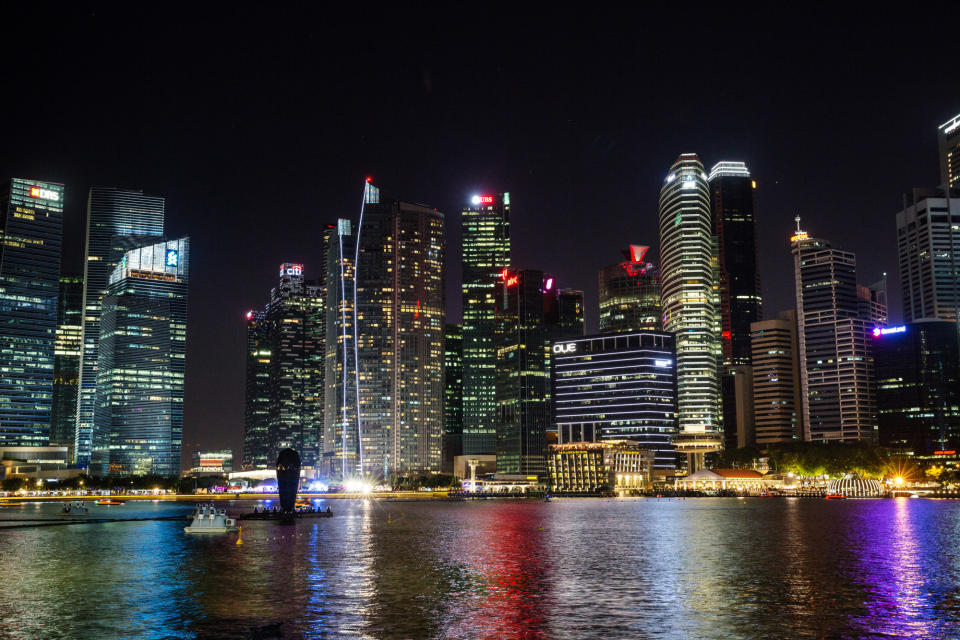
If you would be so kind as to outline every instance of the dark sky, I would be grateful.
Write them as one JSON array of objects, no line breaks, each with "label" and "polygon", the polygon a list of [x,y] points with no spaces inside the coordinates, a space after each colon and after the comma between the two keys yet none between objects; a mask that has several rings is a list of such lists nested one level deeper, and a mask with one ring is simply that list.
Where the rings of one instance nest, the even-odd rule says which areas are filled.
[{"label": "dark sky", "polygon": [[787,240],[798,212],[807,230],[857,252],[862,283],[890,272],[893,318],[900,316],[894,217],[906,189],[937,184],[936,126],[960,110],[960,84],[946,66],[956,59],[955,40],[932,10],[923,15],[791,5],[791,12],[725,6],[715,14],[694,8],[586,13],[553,9],[522,14],[515,8],[475,2],[464,8],[382,10],[359,4],[278,9],[272,3],[162,4],[155,12],[140,6],[87,3],[30,6],[0,13],[2,64],[1,175],[46,179],[66,184],[65,269],[81,269],[86,192],[91,184],[138,188],[167,197],[167,233],[193,238],[184,443],[239,448],[243,437],[244,311],[263,306],[281,261],[304,262],[308,278],[317,276],[321,226],[340,217],[356,217],[365,175],[372,175],[385,193],[434,206],[447,214],[449,320],[459,319],[459,208],[476,191],[511,191],[514,266],[551,270],[560,285],[586,290],[589,329],[596,325],[596,270],[618,260],[627,243],[657,245],[657,193],[668,168],[681,152],[697,152],[708,167],[720,159],[745,161],[759,182],[760,257],[767,315],[793,306],[792,264]]}]

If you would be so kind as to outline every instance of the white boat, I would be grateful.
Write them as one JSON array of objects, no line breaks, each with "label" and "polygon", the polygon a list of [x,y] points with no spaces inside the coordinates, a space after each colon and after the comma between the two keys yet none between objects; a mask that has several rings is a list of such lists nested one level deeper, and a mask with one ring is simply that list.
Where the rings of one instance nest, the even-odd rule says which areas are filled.
[{"label": "white boat", "polygon": [[212,505],[199,505],[194,513],[192,521],[190,525],[184,528],[185,533],[224,533],[237,531],[238,527],[235,519],[227,517],[225,509],[217,509]]},{"label": "white boat", "polygon": [[82,513],[86,513],[90,510],[86,507],[85,502],[79,501],[76,501],[65,504],[63,508],[63,513],[67,514]]}]

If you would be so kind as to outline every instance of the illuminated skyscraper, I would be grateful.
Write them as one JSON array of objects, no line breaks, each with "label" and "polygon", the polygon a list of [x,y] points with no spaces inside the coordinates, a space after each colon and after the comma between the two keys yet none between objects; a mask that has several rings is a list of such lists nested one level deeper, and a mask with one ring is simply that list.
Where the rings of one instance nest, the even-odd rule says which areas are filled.
[{"label": "illuminated skyscraper", "polygon": [[179,475],[182,439],[189,254],[189,239],[182,237],[126,251],[109,277],[100,318],[98,374],[94,426],[95,433],[108,433],[109,473],[115,475]]},{"label": "illuminated skyscraper", "polygon": [[[341,424],[326,422],[335,431],[328,468],[337,476],[389,480],[395,476],[412,472],[439,472],[441,464],[444,388],[444,215],[435,209],[384,197],[378,188],[368,182],[365,186],[363,210],[353,231],[354,251],[352,283],[347,283],[348,271],[340,268],[340,298],[328,302],[328,334],[342,349],[353,348],[353,354],[327,348],[328,376],[339,385],[332,400],[338,405]],[[331,275],[339,264],[345,268],[350,252],[339,243],[350,238],[346,234],[339,236],[337,251],[330,250]],[[347,326],[353,327],[352,344],[346,335]],[[343,303],[352,301],[352,318]],[[347,415],[351,402],[355,410],[354,416]],[[338,328],[337,335],[331,335],[333,326]]]},{"label": "illuminated skyscraper", "polygon": [[940,186],[944,188],[948,186],[953,190],[960,188],[960,113],[938,127],[938,140],[940,167]]},{"label": "illuminated skyscraper", "polygon": [[751,323],[752,346],[753,398],[756,445],[764,448],[771,444],[799,440],[804,436],[799,352],[796,311],[791,310],[780,314],[778,318]]},{"label": "illuminated skyscraper", "polygon": [[164,232],[164,198],[145,194],[141,191],[125,190],[106,187],[92,187],[89,193],[84,268],[83,352],[81,356],[80,384],[78,400],[77,431],[75,441],[75,460],[78,465],[90,467],[93,473],[105,474],[109,455],[109,433],[94,433],[93,428],[99,347],[99,326],[101,311],[101,299],[106,292],[109,278],[127,250],[159,241]]},{"label": "illuminated skyscraper", "polygon": [[717,236],[719,249],[720,303],[723,354],[725,365],[750,365],[751,359],[750,324],[762,319],[762,308],[756,237],[756,183],[743,162],[718,162],[711,170],[709,177],[712,199],[713,232]]},{"label": "illuminated skyscraper", "polygon": [[462,212],[462,279],[464,398],[463,454],[468,455],[494,454],[497,446],[496,426],[497,410],[495,395],[495,357],[494,344],[495,320],[494,287],[501,272],[510,265],[510,193],[491,195],[476,195]]},{"label": "illuminated skyscraper", "polygon": [[245,470],[267,469],[275,463],[275,457],[271,460],[268,436],[270,417],[270,383],[272,352],[272,332],[265,312],[251,310],[246,313],[246,351],[245,420],[243,466]]},{"label": "illuminated skyscraper", "polygon": [[661,189],[659,201],[659,222],[663,329],[676,337],[679,428],[680,432],[674,442],[678,452],[688,453],[688,469],[691,473],[703,467],[703,455],[720,447],[720,373],[721,359],[717,244],[712,232],[709,184],[703,166],[696,154],[682,154],[672,166]]},{"label": "illuminated skyscraper", "polygon": [[0,195],[0,301],[0,446],[48,446],[54,378],[64,190],[61,184],[14,178]]},{"label": "illuminated skyscraper", "polygon": [[876,409],[874,391],[874,367],[870,342],[873,324],[864,314],[864,307],[859,300],[856,279],[856,259],[854,254],[834,247],[824,240],[812,238],[800,229],[798,216],[798,227],[791,239],[795,271],[803,421],[806,430],[804,439],[818,441],[836,440],[843,441],[876,440]]},{"label": "illuminated skyscraper", "polygon": [[463,404],[462,400],[463,392],[463,374],[462,353],[463,349],[462,324],[448,323],[445,328],[444,351],[444,369],[445,391],[444,413],[443,472],[452,472],[454,457],[462,454]]},{"label": "illuminated skyscraper", "polygon": [[83,284],[81,276],[61,276],[59,286],[59,300],[58,304],[54,364],[53,406],[50,427],[50,446],[64,446],[71,450],[74,446],[80,359],[82,348],[82,314]]},{"label": "illuminated skyscraper", "polygon": [[659,272],[652,263],[644,261],[649,247],[638,245],[631,245],[625,253],[628,260],[600,269],[598,276],[599,307],[600,311],[599,323],[600,333],[606,334],[632,332],[640,330],[651,330],[656,331],[661,329],[661,297]]}]

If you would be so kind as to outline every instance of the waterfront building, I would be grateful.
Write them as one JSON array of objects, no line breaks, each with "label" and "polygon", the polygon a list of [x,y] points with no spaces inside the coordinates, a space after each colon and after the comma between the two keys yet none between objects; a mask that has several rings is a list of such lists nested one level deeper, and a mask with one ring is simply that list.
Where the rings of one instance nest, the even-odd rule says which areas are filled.
[{"label": "waterfront building", "polygon": [[938,142],[940,169],[940,183],[941,187],[953,190],[960,188],[960,113],[938,127]]},{"label": "waterfront building", "polygon": [[[329,291],[340,287],[328,304],[327,337],[335,342],[327,350],[327,405],[338,416],[327,421],[334,442],[324,446],[329,455],[328,466],[336,477],[361,477],[384,481],[405,473],[440,472],[444,414],[444,215],[435,209],[390,198],[368,181],[365,186],[363,210],[353,234],[353,269],[349,273],[345,261],[351,252],[341,243],[351,235],[350,225],[340,225],[336,249],[329,250],[332,282]],[[348,326],[353,331],[352,340],[346,337]],[[353,416],[347,414],[352,402]]]},{"label": "waterfront building", "polygon": [[960,354],[956,324],[947,320],[929,319],[902,325],[873,328],[873,346],[876,360],[878,425],[880,445],[918,456],[929,456],[939,451],[960,449]]},{"label": "waterfront building", "polygon": [[271,371],[272,347],[270,326],[265,312],[251,310],[246,313],[245,422],[243,460],[243,470],[269,469],[275,461],[270,458],[268,434],[271,403],[269,389]]},{"label": "waterfront building", "polygon": [[494,288],[496,330],[494,343],[496,356],[495,397],[497,409],[497,439],[496,450],[498,474],[523,474],[543,476],[546,471],[545,461],[546,435],[550,425],[550,387],[547,351],[549,344],[545,299],[551,295],[546,286],[548,279],[541,270],[504,270]]},{"label": "waterfront building", "polygon": [[709,490],[713,491],[724,490],[752,493],[760,493],[776,485],[777,481],[765,478],[764,474],[754,470],[746,469],[704,469],[680,479],[677,483],[678,488],[685,490]]},{"label": "waterfront building", "polygon": [[462,324],[447,323],[445,327],[444,342],[444,430],[442,470],[446,473],[452,472],[454,459],[462,454],[463,406],[463,365],[462,361],[463,343]]},{"label": "waterfront building", "polygon": [[463,358],[464,367],[463,392],[463,452],[468,455],[495,454],[497,446],[497,409],[495,395],[495,381],[496,357],[494,346],[495,319],[494,287],[501,273],[510,263],[510,194],[506,192],[500,194],[476,195],[472,197],[469,205],[463,208],[461,218],[462,268]]},{"label": "waterfront building", "polygon": [[182,439],[188,280],[190,257],[188,238],[164,241],[127,251],[109,277],[100,317],[99,356],[94,432],[108,434],[109,470],[110,475],[179,475]]},{"label": "waterfront building", "polygon": [[233,472],[233,454],[231,450],[227,449],[212,451],[208,450],[194,451],[192,455],[192,462],[190,470],[190,475],[217,474],[225,474]]},{"label": "waterfront building", "polygon": [[0,446],[43,446],[49,443],[55,369],[55,351],[63,218],[64,189],[61,184],[13,177],[0,195],[0,316]]},{"label": "waterfront building", "polygon": [[870,338],[873,326],[869,318],[864,318],[856,283],[856,259],[853,253],[834,247],[827,241],[810,237],[807,232],[800,230],[797,216],[797,229],[790,240],[794,258],[803,417],[805,430],[804,439],[810,441],[876,441],[876,409],[874,389],[874,369]]},{"label": "waterfront building", "polygon": [[702,164],[696,154],[681,154],[672,166],[661,188],[659,202],[659,227],[661,258],[661,293],[664,331],[676,335],[677,396],[680,432],[673,442],[677,450],[687,454],[688,469],[693,472],[704,465],[704,454],[720,449],[721,416],[720,379],[721,359],[717,241],[712,232],[709,183]]},{"label": "waterfront building", "polygon": [[591,493],[605,491],[619,491],[644,490],[650,486],[655,454],[634,441],[610,439],[597,442],[577,442],[549,445],[547,457],[550,491],[554,493]]},{"label": "waterfront building", "polygon": [[642,330],[662,331],[661,320],[661,305],[660,274],[653,264],[644,259],[650,247],[639,245],[631,245],[625,253],[626,261],[604,267],[598,272],[599,316],[599,333],[626,333]]},{"label": "waterfront building", "polygon": [[676,455],[671,443],[677,431],[676,368],[675,340],[673,336],[662,332],[643,331],[623,334],[601,334],[552,344],[551,380],[553,389],[554,423],[559,435],[559,443],[628,440],[636,442],[643,448],[654,452],[656,469],[666,471],[674,470]]},{"label": "waterfront building", "polygon": [[743,162],[722,161],[714,165],[709,174],[711,193],[713,231],[718,240],[719,254],[719,283],[723,357],[724,365],[751,365],[750,323],[762,320],[761,288],[757,252],[756,229],[756,200],[757,184]]},{"label": "waterfront building", "polygon": [[95,433],[94,428],[94,416],[98,376],[100,321],[102,310],[102,298],[106,293],[109,278],[127,250],[160,241],[164,233],[164,198],[145,194],[141,191],[119,189],[108,187],[91,187],[88,199],[84,262],[83,321],[83,351],[81,361],[74,453],[76,463],[99,475],[106,473],[109,459],[110,433]]},{"label": "waterfront building", "polygon": [[59,481],[80,475],[81,470],[69,467],[68,446],[0,446],[0,477],[23,477],[41,481]]},{"label": "waterfront building", "polygon": [[899,268],[902,293],[904,320],[908,322],[928,318],[938,318],[957,321],[960,304],[960,207],[960,198],[946,198],[942,189],[913,189],[911,193],[904,195],[903,209],[896,214]]},{"label": "waterfront building", "polygon": [[83,282],[81,276],[60,276],[57,312],[57,323],[54,352],[54,378],[50,427],[50,445],[55,446],[66,446],[69,450],[73,449],[75,439],[80,360],[82,349]]},{"label": "waterfront building", "polygon": [[753,401],[755,442],[757,446],[764,449],[772,444],[795,441],[804,437],[799,351],[796,312],[791,310],[779,314],[778,318],[751,323],[751,332],[753,383]]}]

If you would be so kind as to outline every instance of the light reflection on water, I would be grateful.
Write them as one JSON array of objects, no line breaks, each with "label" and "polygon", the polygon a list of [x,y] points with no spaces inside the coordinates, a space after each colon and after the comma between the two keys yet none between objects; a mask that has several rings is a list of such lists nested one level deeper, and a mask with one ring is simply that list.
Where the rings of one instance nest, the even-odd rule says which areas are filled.
[{"label": "light reflection on water", "polygon": [[[281,625],[285,638],[358,637],[437,638],[900,638],[960,638],[960,560],[955,542],[960,531],[960,502],[921,500],[846,500],[751,499],[633,500],[568,499],[543,502],[426,503],[422,502],[330,501],[336,517],[284,527],[268,522],[246,522],[242,547],[234,544],[235,536],[188,536],[181,531],[186,521],[108,524],[0,531],[0,636],[35,637],[245,638]],[[129,503],[115,512],[118,517],[186,513],[190,506],[159,503]],[[56,517],[58,506],[34,504],[0,511],[0,518]],[[250,510],[249,504],[232,504],[231,511]]]}]

